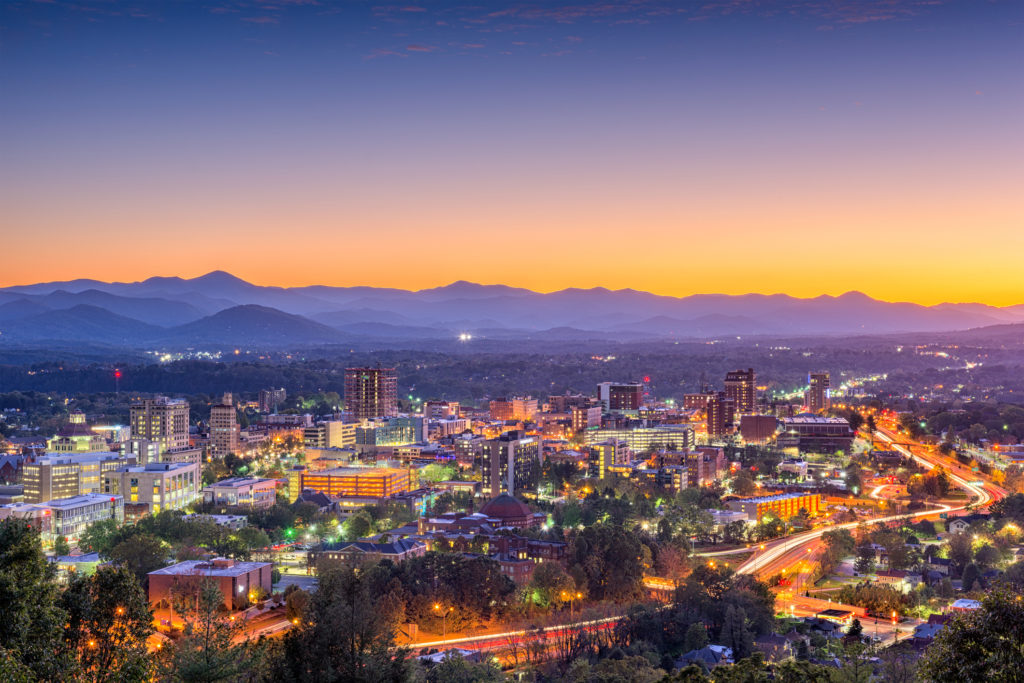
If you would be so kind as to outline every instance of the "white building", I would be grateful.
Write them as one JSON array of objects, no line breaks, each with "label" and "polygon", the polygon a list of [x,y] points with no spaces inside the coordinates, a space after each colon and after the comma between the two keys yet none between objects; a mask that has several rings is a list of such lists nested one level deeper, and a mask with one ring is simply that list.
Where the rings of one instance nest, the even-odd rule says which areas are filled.
[{"label": "white building", "polygon": [[103,493],[124,496],[127,502],[134,505],[143,504],[148,505],[150,514],[156,514],[163,510],[180,510],[195,501],[199,494],[201,479],[199,463],[162,463],[158,462],[136,467],[127,466],[103,473]]}]

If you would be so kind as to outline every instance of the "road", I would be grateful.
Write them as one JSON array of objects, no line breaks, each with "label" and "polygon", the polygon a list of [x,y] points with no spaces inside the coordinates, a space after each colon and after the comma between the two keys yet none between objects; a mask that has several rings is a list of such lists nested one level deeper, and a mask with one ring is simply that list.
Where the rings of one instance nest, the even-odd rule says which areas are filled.
[{"label": "road", "polygon": [[[965,510],[969,505],[984,506],[1005,496],[1005,490],[981,479],[980,475],[960,466],[956,461],[942,456],[919,444],[909,447],[901,444],[896,434],[880,427],[875,433],[876,438],[889,443],[891,448],[916,461],[929,470],[940,464],[948,471],[952,483],[965,491],[972,500],[968,503],[950,505],[943,504],[921,511],[874,518],[872,522],[887,522],[907,518],[923,518]],[[816,529],[792,535],[785,539],[777,539],[737,568],[737,573],[769,576],[791,570],[798,563],[813,556],[820,546],[820,539],[825,532],[840,529],[855,529],[861,522],[851,522]]]}]

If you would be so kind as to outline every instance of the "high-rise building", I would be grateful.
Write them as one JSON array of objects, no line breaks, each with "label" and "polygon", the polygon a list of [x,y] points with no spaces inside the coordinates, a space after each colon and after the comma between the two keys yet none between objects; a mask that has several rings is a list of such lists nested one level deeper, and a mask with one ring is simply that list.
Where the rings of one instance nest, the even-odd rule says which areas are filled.
[{"label": "high-rise building", "polygon": [[725,397],[733,400],[736,414],[740,415],[753,413],[755,408],[756,391],[755,386],[755,373],[753,368],[728,372],[725,379]]},{"label": "high-rise building", "polygon": [[397,415],[397,371],[393,368],[348,368],[345,372],[345,407],[355,420],[362,420],[383,417],[392,417]]},{"label": "high-rise building", "polygon": [[145,400],[130,406],[131,439],[144,439],[160,443],[162,451],[188,448],[189,442],[189,404],[181,399],[170,399],[165,396]]},{"label": "high-rise building", "polygon": [[259,391],[258,400],[258,410],[262,414],[276,413],[279,405],[285,401],[287,396],[286,392],[284,388],[268,389]]},{"label": "high-rise building", "polygon": [[542,457],[539,439],[535,437],[527,437],[523,431],[513,430],[503,434],[498,438],[487,441],[482,454],[482,494],[487,498],[492,498],[504,493],[514,495],[518,491],[535,489],[541,476]]},{"label": "high-rise building", "polygon": [[684,394],[683,401],[683,408],[687,410],[706,410],[709,402],[716,395],[712,393],[691,393],[689,394]]},{"label": "high-rise building", "polygon": [[638,411],[643,403],[643,385],[639,383],[631,383],[625,384],[610,382],[602,382],[597,385],[598,399],[603,405],[606,411]]},{"label": "high-rise building", "polygon": [[808,378],[809,387],[806,393],[805,399],[805,403],[809,411],[813,413],[820,413],[826,411],[830,408],[830,374],[827,372],[809,373]]},{"label": "high-rise building", "polygon": [[733,399],[726,396],[725,392],[719,392],[707,402],[706,414],[707,432],[709,437],[720,437],[726,434],[727,428],[732,425],[735,418],[735,403]]},{"label": "high-rise building", "polygon": [[630,450],[626,441],[618,439],[608,439],[591,446],[592,462],[592,469],[599,478],[605,478],[612,466],[625,463],[628,459]]},{"label": "high-rise building", "polygon": [[210,416],[210,454],[214,457],[224,457],[229,454],[237,453],[239,449],[239,435],[240,431],[232,393],[225,393],[220,404],[212,405]]}]

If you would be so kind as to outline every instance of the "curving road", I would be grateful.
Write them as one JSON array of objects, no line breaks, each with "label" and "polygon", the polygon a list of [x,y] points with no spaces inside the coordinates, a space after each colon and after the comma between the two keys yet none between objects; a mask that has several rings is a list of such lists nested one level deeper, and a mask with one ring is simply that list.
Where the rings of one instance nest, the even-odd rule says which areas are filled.
[{"label": "curving road", "polygon": [[[960,505],[941,504],[928,510],[870,519],[872,523],[893,521],[901,519],[926,517],[964,510],[970,505],[985,506],[1005,496],[1005,490],[988,482],[982,482],[977,474],[966,470],[957,463],[943,461],[923,448],[917,448],[924,453],[914,453],[914,447],[909,448],[897,442],[896,436],[885,429],[878,429],[875,433],[876,438],[889,443],[891,448],[916,461],[929,470],[940,464],[948,471],[951,482],[965,491],[972,498],[971,502]],[[769,547],[749,559],[737,568],[737,574],[775,574],[797,565],[816,551],[822,536],[827,531],[856,528],[862,522],[851,522],[812,530],[793,535],[781,541],[777,540]]]}]

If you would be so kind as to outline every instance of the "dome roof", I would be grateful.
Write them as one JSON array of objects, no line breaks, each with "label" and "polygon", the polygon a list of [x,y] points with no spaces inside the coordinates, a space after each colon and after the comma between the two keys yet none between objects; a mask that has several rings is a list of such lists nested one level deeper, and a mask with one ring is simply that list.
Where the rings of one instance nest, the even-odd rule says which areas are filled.
[{"label": "dome roof", "polygon": [[498,496],[487,503],[480,509],[480,513],[492,518],[505,519],[527,518],[532,515],[531,510],[523,503],[518,500],[510,494],[505,493]]}]

